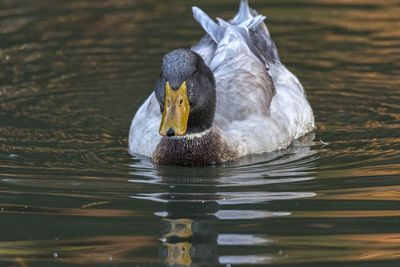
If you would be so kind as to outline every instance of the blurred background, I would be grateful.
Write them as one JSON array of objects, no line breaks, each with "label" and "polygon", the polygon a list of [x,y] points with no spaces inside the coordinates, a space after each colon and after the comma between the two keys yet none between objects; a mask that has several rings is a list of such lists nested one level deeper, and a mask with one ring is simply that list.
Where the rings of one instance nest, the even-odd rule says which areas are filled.
[{"label": "blurred background", "polygon": [[151,92],[159,74],[162,55],[174,49],[191,46],[205,33],[192,17],[190,6],[198,5],[212,17],[232,18],[240,1],[212,0],[186,1],[90,0],[0,0],[0,266],[238,266],[400,266],[400,2],[396,0],[251,0],[250,4],[267,17],[267,24],[278,47],[282,61],[301,81],[313,106],[318,128],[314,134],[296,142],[286,150],[247,158],[221,166],[193,169],[154,166],[148,159],[129,156],[127,151],[129,126],[135,112]]}]

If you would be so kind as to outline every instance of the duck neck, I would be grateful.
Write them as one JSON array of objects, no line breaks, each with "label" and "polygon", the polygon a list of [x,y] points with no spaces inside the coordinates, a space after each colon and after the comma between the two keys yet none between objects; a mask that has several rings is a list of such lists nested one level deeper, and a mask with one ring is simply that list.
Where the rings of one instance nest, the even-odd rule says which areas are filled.
[{"label": "duck neck", "polygon": [[232,159],[236,158],[236,153],[223,141],[219,130],[214,127],[212,127],[207,130],[202,132],[190,134],[182,137],[163,137],[157,146],[153,154],[152,160],[157,164],[162,165],[167,165],[188,166],[192,167],[197,166],[204,166],[221,163]]}]

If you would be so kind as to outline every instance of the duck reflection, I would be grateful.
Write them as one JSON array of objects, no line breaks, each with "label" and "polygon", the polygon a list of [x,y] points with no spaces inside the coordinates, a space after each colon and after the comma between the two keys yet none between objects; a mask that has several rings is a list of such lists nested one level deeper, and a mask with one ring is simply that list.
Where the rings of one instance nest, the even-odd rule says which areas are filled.
[{"label": "duck reflection", "polygon": [[[186,201],[173,201],[166,203],[166,209],[167,213],[163,219],[165,226],[161,240],[163,244],[160,255],[169,266],[211,266],[218,263],[218,234],[214,226],[215,226],[218,220],[213,214],[217,212],[220,208],[218,203],[214,201]],[[171,192],[172,193],[179,191],[179,187],[175,187]]]},{"label": "duck reflection", "polygon": [[[299,142],[286,150],[266,155],[248,157],[239,161],[222,166],[196,169],[164,167],[157,168],[155,172],[143,169],[143,173],[148,175],[147,183],[154,183],[166,186],[167,190],[163,192],[141,194],[134,197],[158,202],[165,203],[165,209],[154,214],[162,218],[164,227],[160,237],[161,244],[160,257],[168,266],[214,266],[222,264],[267,264],[285,255],[282,251],[273,251],[267,247],[275,242],[269,236],[251,234],[255,230],[248,226],[239,230],[240,225],[258,220],[291,215],[289,211],[267,211],[259,205],[253,205],[272,201],[304,198],[316,196],[311,192],[268,192],[268,185],[279,185],[314,179],[314,162],[317,157],[308,142],[313,138],[309,138],[306,142]],[[228,246],[239,248],[244,246],[248,248],[239,250],[239,255],[229,255],[238,250],[226,250]],[[237,227],[232,227],[231,223],[238,221]],[[262,249],[251,250],[255,245]],[[249,234],[243,234],[248,229]],[[136,180],[131,182],[141,182]]]}]

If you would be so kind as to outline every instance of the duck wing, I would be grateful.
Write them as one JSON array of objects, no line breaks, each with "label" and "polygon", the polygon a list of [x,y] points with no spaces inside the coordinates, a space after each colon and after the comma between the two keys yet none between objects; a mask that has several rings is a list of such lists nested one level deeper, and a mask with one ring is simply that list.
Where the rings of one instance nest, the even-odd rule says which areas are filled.
[{"label": "duck wing", "polygon": [[305,96],[303,88],[297,78],[281,64],[277,49],[264,22],[265,18],[249,7],[247,0],[242,0],[238,14],[230,22],[220,19],[216,22],[197,7],[193,8],[194,16],[208,34],[192,49],[203,57],[215,76],[217,89],[217,106],[214,123],[221,131],[225,140],[238,150],[239,155],[267,152],[287,147],[292,140],[300,137],[313,129],[314,125],[313,112]]},{"label": "duck wing", "polygon": [[194,50],[205,58],[208,65],[213,72],[217,83],[217,104],[216,121],[224,125],[228,124],[236,120],[243,120],[250,116],[257,114],[268,116],[269,112],[269,108],[272,98],[275,93],[275,88],[271,77],[268,72],[271,57],[267,56],[265,51],[260,50],[261,42],[255,44],[252,37],[263,23],[265,17],[258,15],[254,16],[247,12],[243,1],[238,14],[230,23],[219,18],[217,23],[214,21],[198,7],[193,8],[194,17],[202,26],[207,33],[207,37],[204,37]]},{"label": "duck wing", "polygon": [[160,108],[156,98],[154,91],[139,109],[136,114],[131,124],[129,138],[129,151],[132,155],[137,154],[144,155],[150,157],[152,156],[153,152],[160,141],[161,137],[159,134],[159,129],[161,118]]}]

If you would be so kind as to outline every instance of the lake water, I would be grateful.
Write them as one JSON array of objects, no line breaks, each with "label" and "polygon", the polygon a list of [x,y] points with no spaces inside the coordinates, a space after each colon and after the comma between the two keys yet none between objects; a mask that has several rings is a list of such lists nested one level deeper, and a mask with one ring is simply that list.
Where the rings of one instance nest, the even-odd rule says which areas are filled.
[{"label": "lake water", "polygon": [[90,1],[0,0],[0,266],[307,266],[400,267],[400,5],[398,0],[373,1],[369,0],[251,0],[253,6],[268,17],[268,24],[285,65],[301,79],[314,109],[318,129],[286,150],[246,158],[222,166],[192,169],[154,166],[148,159],[132,157],[127,153],[127,140],[130,123],[135,112],[152,90],[159,71],[162,54],[180,47],[189,47],[204,33],[191,16],[190,5],[198,5],[215,17],[229,18],[235,13],[239,1],[158,1],[152,0]]}]

